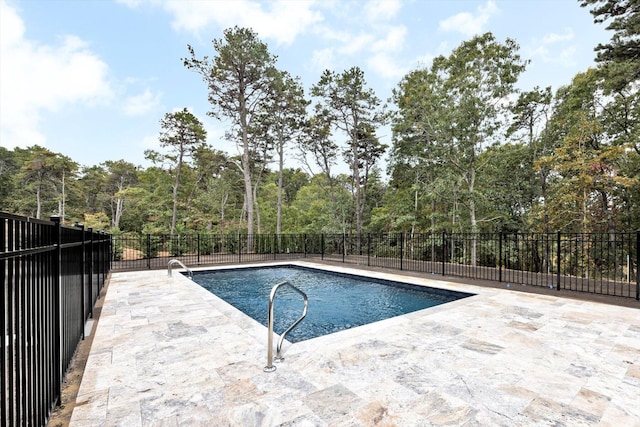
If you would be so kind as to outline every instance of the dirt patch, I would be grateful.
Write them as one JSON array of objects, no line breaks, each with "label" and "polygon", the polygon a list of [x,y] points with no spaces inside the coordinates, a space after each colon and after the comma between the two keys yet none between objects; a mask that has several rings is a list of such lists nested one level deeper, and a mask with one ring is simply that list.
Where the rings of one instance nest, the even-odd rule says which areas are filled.
[{"label": "dirt patch", "polygon": [[125,248],[123,249],[122,258],[124,260],[133,260],[142,259],[143,257],[142,251],[136,249],[130,248]]},{"label": "dirt patch", "polygon": [[110,279],[109,275],[102,290],[99,298],[93,311],[93,323],[91,331],[79,344],[72,359],[70,367],[65,376],[62,384],[60,404],[54,408],[49,418],[47,425],[49,427],[64,427],[69,426],[73,410],[74,410],[79,389],[86,365],[101,312],[105,296]]},{"label": "dirt patch", "polygon": [[[142,251],[132,248],[124,248],[122,252],[122,260],[125,261],[145,259],[145,257]],[[170,251],[159,251],[155,257],[166,257],[170,256]]]}]

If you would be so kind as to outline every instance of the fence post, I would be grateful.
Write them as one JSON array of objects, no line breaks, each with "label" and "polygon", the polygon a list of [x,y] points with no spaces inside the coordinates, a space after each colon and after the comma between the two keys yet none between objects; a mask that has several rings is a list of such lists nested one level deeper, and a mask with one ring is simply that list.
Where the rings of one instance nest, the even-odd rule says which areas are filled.
[{"label": "fence post", "polygon": [[[97,286],[97,296],[99,296],[104,282],[103,276],[103,270],[106,270],[107,264],[110,268],[113,255],[112,236],[110,235],[106,246],[104,241],[106,236],[103,232],[98,232],[97,255],[97,259],[95,262],[97,270],[96,275],[98,283]],[[94,261],[92,252],[92,262]],[[92,271],[93,273],[93,266]]]},{"label": "fence post", "polygon": [[200,246],[200,233],[198,233],[197,236],[197,264],[200,265],[200,255],[201,251]]},{"label": "fence post", "polygon": [[560,284],[561,278],[560,280],[561,270],[561,233],[559,230],[557,233],[557,279],[556,288],[559,292],[560,288]]},{"label": "fence post", "polygon": [[498,259],[499,267],[499,282],[502,282],[502,276],[503,258],[502,260],[503,252],[503,233],[501,230],[499,233],[499,261]]},{"label": "fence post", "polygon": [[400,235],[400,269],[402,272],[403,268],[403,258],[404,240],[404,232],[401,232]]},{"label": "fence post", "polygon": [[636,300],[640,300],[640,230],[636,231],[636,264]]},{"label": "fence post", "polygon": [[90,306],[89,307],[89,315],[92,319],[93,317],[94,298],[93,295],[93,258],[94,242],[93,238],[94,234],[92,226],[87,229],[90,236],[89,249],[88,253],[89,255],[89,259],[88,263],[89,267],[88,278],[88,285]]},{"label": "fence post", "polygon": [[54,377],[57,406],[61,406],[61,391],[63,374],[62,351],[62,315],[61,264],[61,230],[60,217],[55,216],[51,216],[50,219],[54,224],[53,231],[53,242],[56,248],[54,252],[53,274],[54,278],[55,318],[55,324],[54,328],[55,332],[54,364],[56,369]]},{"label": "fence post", "polygon": [[441,258],[442,276],[445,276],[445,265],[446,249],[445,244],[446,246],[446,231],[443,230],[442,235],[442,241]]},{"label": "fence post", "polygon": [[367,266],[370,266],[370,249],[371,233],[367,233]]},{"label": "fence post", "polygon": [[343,233],[343,245],[342,258],[342,262],[345,263],[346,253],[347,249],[346,248],[346,233]]},{"label": "fence post", "polygon": [[147,233],[146,241],[147,253],[147,268],[150,269],[151,267],[150,263],[151,257],[151,237],[149,233]]},{"label": "fence post", "polygon": [[277,254],[278,250],[276,246],[277,244],[277,235],[275,232],[273,235],[273,246],[272,244],[273,252],[273,259],[276,260],[277,260]]},{"label": "fence post", "polygon": [[85,232],[84,226],[85,225],[77,223],[73,225],[77,228],[80,228],[81,234],[81,250],[82,254],[81,259],[80,280],[81,294],[81,306],[80,327],[81,332],[82,330],[81,339],[84,340],[85,338],[84,326],[85,320],[85,316],[86,292],[85,288],[86,284],[85,282],[86,260]]},{"label": "fence post", "polygon": [[303,235],[303,242],[304,254],[304,258],[308,257],[307,256],[307,236],[305,232]]},{"label": "fence post", "polygon": [[[102,279],[100,279],[99,290],[101,290],[104,286],[108,272],[111,270],[112,262],[112,254],[114,249],[113,236],[112,234],[108,234],[108,241],[106,245],[102,242],[100,243],[99,256],[99,261],[102,255],[102,262],[105,264],[100,264],[99,268],[102,275]],[[100,234],[104,237],[104,233]],[[104,257],[108,256],[108,258]]]},{"label": "fence post", "polygon": [[325,245],[324,233],[322,233],[321,236],[321,260],[325,259],[324,258],[324,253],[325,249],[324,245]]}]

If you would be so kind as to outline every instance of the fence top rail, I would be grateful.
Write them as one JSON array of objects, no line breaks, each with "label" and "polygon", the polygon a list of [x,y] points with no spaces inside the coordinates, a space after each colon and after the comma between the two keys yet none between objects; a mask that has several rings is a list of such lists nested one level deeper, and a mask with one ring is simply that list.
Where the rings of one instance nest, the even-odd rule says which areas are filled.
[{"label": "fence top rail", "polygon": [[[50,226],[55,226],[57,223],[53,221],[49,220],[38,219],[30,217],[13,214],[6,212],[0,211],[0,220],[10,220],[19,221],[25,223],[32,223],[45,225]],[[60,224],[61,227],[68,230],[79,231],[85,230],[88,233],[93,233],[94,236],[98,236],[102,238],[101,240],[105,240],[109,238],[110,234],[106,232],[99,230],[94,230],[90,228],[85,228],[82,226],[74,225]]]},{"label": "fence top rail", "polygon": [[49,225],[54,225],[55,223],[51,221],[22,216],[9,213],[0,211],[0,219],[5,219],[16,220],[25,222],[29,222],[42,224]]}]

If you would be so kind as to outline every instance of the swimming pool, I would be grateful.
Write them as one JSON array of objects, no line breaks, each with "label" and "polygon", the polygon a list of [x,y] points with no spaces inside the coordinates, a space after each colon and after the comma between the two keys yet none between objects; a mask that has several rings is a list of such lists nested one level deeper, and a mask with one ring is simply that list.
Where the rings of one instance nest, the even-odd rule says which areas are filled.
[{"label": "swimming pool", "polygon": [[[289,341],[296,342],[325,335],[464,298],[474,294],[439,289],[342,273],[338,273],[305,267],[285,265],[286,266],[251,267],[195,272],[192,280],[267,327],[269,295],[273,286],[286,280],[307,294],[309,307],[306,318],[286,336]],[[275,299],[274,308],[275,316],[274,331],[280,334],[301,315],[303,308],[302,296],[289,287],[281,287]]]}]

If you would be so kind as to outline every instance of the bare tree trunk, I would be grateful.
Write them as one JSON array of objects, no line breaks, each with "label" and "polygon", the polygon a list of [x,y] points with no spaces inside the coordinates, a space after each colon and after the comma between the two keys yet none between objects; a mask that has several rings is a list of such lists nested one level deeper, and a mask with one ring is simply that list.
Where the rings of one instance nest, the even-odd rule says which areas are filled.
[{"label": "bare tree trunk", "polygon": [[66,196],[65,179],[65,172],[63,169],[62,174],[62,182],[61,201],[60,212],[61,218],[61,222],[64,223],[65,219],[65,205],[66,199],[65,201]]},{"label": "bare tree trunk", "polygon": [[222,198],[221,202],[220,211],[220,233],[223,234],[224,232],[225,212],[226,202],[227,204],[228,198],[228,194],[225,194]]},{"label": "bare tree trunk", "polygon": [[277,203],[276,233],[279,235],[282,233],[282,202],[283,196],[283,164],[284,148],[282,144],[278,144],[279,164],[278,186]]},{"label": "bare tree trunk", "polygon": [[[360,253],[361,237],[363,221],[362,217],[360,176],[360,172],[357,149],[357,136],[354,134],[352,142],[352,166],[354,193],[354,197],[356,216],[357,251]],[[354,126],[354,130],[358,128]]]},{"label": "bare tree trunk", "polygon": [[260,208],[257,202],[257,189],[258,185],[256,182],[256,184],[253,188],[253,199],[255,203],[255,212],[254,212],[256,224],[257,233],[260,234],[262,233],[261,226]]},{"label": "bare tree trunk", "polygon": [[243,150],[241,160],[242,158],[242,169],[245,191],[245,199],[247,223],[247,232],[248,236],[247,241],[247,251],[252,253],[253,249],[254,217],[254,203],[251,172],[250,167],[250,154],[249,139],[247,131],[248,124],[247,121],[247,108],[245,99],[244,88],[241,88],[240,93],[240,118],[242,133],[242,140]]},{"label": "bare tree trunk", "polygon": [[41,186],[39,183],[36,190],[36,205],[37,203],[36,212],[36,219],[40,219],[41,217]]},{"label": "bare tree trunk", "polygon": [[184,150],[181,147],[177,167],[176,176],[173,188],[173,205],[172,218],[170,230],[170,235],[172,238],[175,232],[177,218],[178,193],[181,174],[181,166],[182,166]]},{"label": "bare tree trunk", "polygon": [[477,238],[478,228],[476,216],[475,202],[473,198],[474,194],[475,174],[475,170],[471,170],[470,173],[469,192],[471,197],[469,201],[470,217],[472,236],[471,259],[471,265],[475,267],[476,266],[477,246]]},{"label": "bare tree trunk", "polygon": [[124,209],[124,199],[120,198],[116,198],[115,200],[116,206],[115,212],[113,216],[112,222],[112,226],[116,228],[119,228],[119,223],[121,219]]}]

